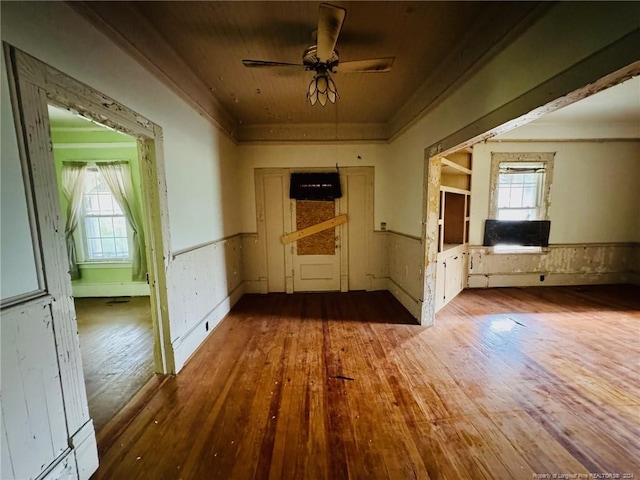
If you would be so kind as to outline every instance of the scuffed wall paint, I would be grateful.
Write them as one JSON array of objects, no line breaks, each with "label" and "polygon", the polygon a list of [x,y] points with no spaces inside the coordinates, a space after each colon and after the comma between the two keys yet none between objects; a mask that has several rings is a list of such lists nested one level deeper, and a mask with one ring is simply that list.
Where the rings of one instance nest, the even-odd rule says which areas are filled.
[{"label": "scuffed wall paint", "polygon": [[235,236],[182,252],[174,255],[171,265],[173,293],[170,297],[169,309],[172,320],[171,340],[175,355],[176,371],[180,370],[184,364],[206,337],[230,310],[244,292],[242,278],[242,239],[240,235]]},{"label": "scuffed wall paint", "polygon": [[388,289],[415,317],[419,318],[423,295],[423,270],[422,265],[424,256],[423,245],[420,239],[389,231],[387,241],[388,258],[389,264],[389,276]]},{"label": "scuffed wall paint", "polygon": [[373,240],[371,251],[371,257],[368,264],[371,266],[370,279],[370,290],[383,290],[387,289],[387,282],[389,275],[389,263],[388,240],[390,232],[382,231],[374,231]]},{"label": "scuffed wall paint", "polygon": [[551,245],[546,253],[511,254],[505,253],[492,253],[490,247],[470,246],[469,277],[469,287],[474,288],[482,287],[544,285],[575,285],[597,283],[623,283],[631,281],[634,269],[638,262],[638,244],[628,243],[618,244],[585,244]]},{"label": "scuffed wall paint", "polygon": [[[258,233],[246,233],[241,235],[242,241],[242,278],[244,282],[246,293],[261,293],[261,287],[259,271],[260,261],[260,251],[259,253]],[[263,282],[267,282],[265,278]]]}]

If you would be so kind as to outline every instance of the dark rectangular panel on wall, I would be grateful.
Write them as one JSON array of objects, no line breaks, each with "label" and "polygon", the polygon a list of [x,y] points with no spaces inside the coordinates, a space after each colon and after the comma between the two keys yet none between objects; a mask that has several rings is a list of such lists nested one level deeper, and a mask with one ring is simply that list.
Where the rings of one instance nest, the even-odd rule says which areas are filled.
[{"label": "dark rectangular panel on wall", "polygon": [[339,173],[335,172],[329,173],[292,173],[290,184],[290,198],[298,200],[331,200],[342,197]]},{"label": "dark rectangular panel on wall", "polygon": [[533,246],[547,247],[549,244],[550,221],[546,220],[520,221],[486,219],[485,224],[483,246],[493,246],[501,244],[508,245]]}]

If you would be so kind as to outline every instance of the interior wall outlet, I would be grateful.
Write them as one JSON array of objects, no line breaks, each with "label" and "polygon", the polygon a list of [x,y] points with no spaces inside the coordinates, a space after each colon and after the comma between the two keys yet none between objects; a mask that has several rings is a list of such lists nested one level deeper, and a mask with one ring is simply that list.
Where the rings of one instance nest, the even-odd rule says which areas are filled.
[{"label": "interior wall outlet", "polygon": [[387,223],[385,222],[381,222],[380,224],[380,228],[382,231],[386,231],[387,227]]}]

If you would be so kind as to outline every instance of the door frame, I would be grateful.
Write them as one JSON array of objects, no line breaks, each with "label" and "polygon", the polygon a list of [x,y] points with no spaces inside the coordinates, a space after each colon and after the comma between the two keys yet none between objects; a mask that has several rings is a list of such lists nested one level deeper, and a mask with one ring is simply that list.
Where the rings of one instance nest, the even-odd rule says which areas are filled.
[{"label": "door frame", "polygon": [[[295,222],[292,212],[294,200],[288,198],[288,188],[290,180],[290,174],[294,172],[299,173],[328,172],[334,167],[281,167],[279,168],[254,168],[257,227],[257,240],[259,255],[258,271],[259,279],[259,293],[268,293],[268,272],[264,191],[264,178],[271,176],[283,176],[283,184],[287,192],[283,192],[290,202],[288,208],[284,208],[284,228],[292,230],[283,232],[283,236],[295,230]],[[374,174],[374,166],[362,167],[340,167],[340,174],[343,197],[336,200],[336,207],[337,215],[345,213],[348,208],[348,184],[346,180],[349,175],[365,175],[367,179],[366,194],[366,219],[368,226],[365,233],[365,243],[367,263],[367,271],[371,272],[371,259],[369,253],[373,244]],[[348,222],[335,228],[340,246],[340,292],[347,292],[349,288]],[[293,253],[292,248],[285,248],[285,293],[294,293],[293,282]],[[373,281],[367,281],[367,291],[373,290]],[[372,278],[371,273],[367,275]]]},{"label": "door frame", "polygon": [[[164,161],[162,128],[126,106],[12,46],[3,42],[12,99],[21,152],[25,181],[34,236],[42,245],[48,236],[64,245],[64,229],[60,222],[59,203],[47,108],[49,104],[77,113],[136,138],[138,146],[139,165],[141,176],[147,261],[149,278],[151,315],[154,335],[154,365],[156,373],[170,373],[176,370],[171,343],[167,293],[167,263],[170,258],[170,238]],[[77,329],[66,250],[49,259],[48,269],[53,267],[65,298],[70,300],[70,314],[63,318],[64,327],[55,329],[55,341],[59,350],[69,352],[81,364],[77,336]],[[65,378],[74,378],[73,384],[83,379],[82,373],[65,370],[61,364],[61,376],[64,388]],[[34,292],[31,297],[37,296],[43,292]],[[65,397],[65,404],[72,400]],[[79,388],[76,384],[72,390]]]}]

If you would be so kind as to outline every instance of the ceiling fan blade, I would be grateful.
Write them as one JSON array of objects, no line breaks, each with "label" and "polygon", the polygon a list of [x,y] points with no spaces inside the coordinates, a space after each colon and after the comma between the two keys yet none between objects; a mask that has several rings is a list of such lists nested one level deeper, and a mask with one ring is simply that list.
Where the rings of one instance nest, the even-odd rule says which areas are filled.
[{"label": "ceiling fan blade", "polygon": [[242,62],[244,66],[250,68],[273,67],[287,67],[291,66],[300,67],[304,67],[304,65],[284,62],[280,62],[268,61],[257,60],[243,59]]},{"label": "ceiling fan blade", "polygon": [[396,57],[386,57],[384,58],[371,59],[365,60],[341,62],[333,69],[338,73],[382,73],[390,71]]},{"label": "ceiling fan blade", "polygon": [[331,59],[334,50],[346,15],[346,9],[329,4],[321,3],[319,9],[319,16],[317,34],[317,56],[320,62],[326,62]]}]

